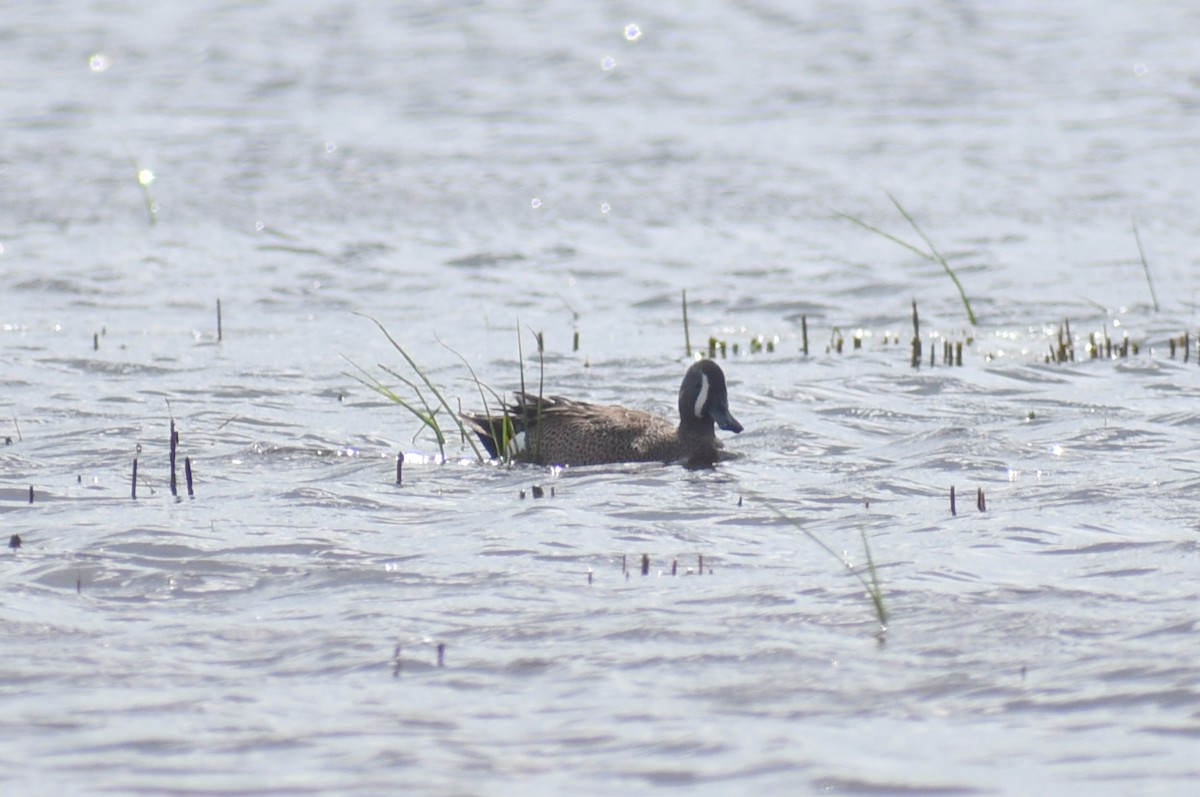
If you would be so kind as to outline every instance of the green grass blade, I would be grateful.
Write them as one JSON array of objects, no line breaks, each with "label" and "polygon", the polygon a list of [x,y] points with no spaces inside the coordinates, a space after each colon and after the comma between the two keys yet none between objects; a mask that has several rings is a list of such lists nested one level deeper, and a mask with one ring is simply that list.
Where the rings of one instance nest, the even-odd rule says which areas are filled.
[{"label": "green grass blade", "polygon": [[[435,339],[444,348],[456,356],[467,369],[479,392],[485,415],[491,418],[491,413],[485,392],[491,393],[502,409],[504,400],[496,391],[482,382],[466,357],[443,341],[435,333]],[[464,425],[459,418],[459,427],[465,440],[470,444],[480,462],[487,460],[476,442],[474,433],[466,429]],[[497,441],[498,453],[507,450],[507,429],[496,430],[493,424],[488,424],[492,427],[493,439]],[[507,428],[509,424],[501,424]]]},{"label": "green grass blade", "polygon": [[843,566],[845,570],[859,581],[870,596],[877,618],[882,626],[886,626],[888,618],[877,576],[876,570],[864,532],[863,539],[867,557],[869,580],[858,570],[854,568],[822,540],[776,506],[772,501],[759,497],[761,501],[777,515],[789,523]]},{"label": "green grass blade", "polygon": [[891,194],[887,193],[889,199],[905,219],[913,228],[929,248],[927,252],[855,216],[836,210],[830,209],[836,216],[884,238],[927,260],[941,265],[957,289],[971,324],[977,326],[977,320],[961,282],[952,268],[908,212],[903,207]]},{"label": "green grass blade", "polygon": [[[433,412],[422,410],[414,406],[365,369],[344,355],[342,356],[356,369],[361,373],[357,374],[344,372],[349,377],[382,396],[406,409],[433,431],[442,461],[446,460],[444,447],[445,439]],[[418,392],[423,402],[428,410],[428,404]]]},{"label": "green grass blade", "polygon": [[359,313],[355,313],[373,322],[393,347],[398,351],[414,372],[427,387],[440,404],[459,427],[462,432],[466,434],[463,424],[446,398],[415,360],[395,339],[381,322],[370,316]]},{"label": "green grass blade", "polygon": [[1139,254],[1151,295],[1154,309],[1156,313],[1159,312],[1159,304],[1147,259],[1145,253],[1137,224],[1136,215],[1132,220],[1132,227],[1136,242]]},{"label": "green grass blade", "polygon": [[896,208],[917,233],[929,248],[930,253],[935,261],[941,264],[943,268],[957,289],[972,326],[977,326],[977,320],[964,289],[962,285],[954,271],[932,242],[915,221],[893,195],[887,193],[888,197]]},{"label": "green grass blade", "polygon": [[882,590],[879,584],[878,575],[866,534],[865,530],[860,529],[860,533],[867,563],[867,570],[869,577],[868,591],[875,607],[877,616],[882,626],[886,626],[888,621],[888,615],[883,602]]},{"label": "green grass blade", "polygon": [[937,258],[905,241],[859,218],[837,210],[831,210],[835,215],[858,226],[895,243],[919,256],[932,262],[937,262]]}]

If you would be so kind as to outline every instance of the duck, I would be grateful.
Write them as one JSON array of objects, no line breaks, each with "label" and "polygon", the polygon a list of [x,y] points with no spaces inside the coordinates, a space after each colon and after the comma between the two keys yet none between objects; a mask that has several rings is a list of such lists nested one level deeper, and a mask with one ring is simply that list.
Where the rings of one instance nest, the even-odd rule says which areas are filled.
[{"label": "duck", "polygon": [[599,405],[556,396],[538,396],[523,392],[514,393],[515,401],[497,415],[469,412],[460,413],[465,426],[475,433],[493,459],[504,455],[521,462],[554,466],[578,466],[641,462],[680,463],[691,469],[712,468],[719,459],[727,458],[714,427],[737,434],[744,429],[730,412],[725,375],[719,365],[711,359],[700,359],[686,370],[678,395],[679,425],[662,416],[616,405]]}]

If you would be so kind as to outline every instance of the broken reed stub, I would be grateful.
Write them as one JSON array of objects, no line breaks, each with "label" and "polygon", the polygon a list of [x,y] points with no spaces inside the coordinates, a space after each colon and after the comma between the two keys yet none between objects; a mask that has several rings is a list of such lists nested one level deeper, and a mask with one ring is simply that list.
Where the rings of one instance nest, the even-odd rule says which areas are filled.
[{"label": "broken reed stub", "polygon": [[808,331],[806,315],[802,315],[801,319],[802,333],[802,352],[806,357],[809,353]]},{"label": "broken reed stub", "polygon": [[396,459],[396,468],[395,485],[402,485],[402,469],[404,461],[404,452],[398,452]]},{"label": "broken reed stub", "polygon": [[952,485],[950,489],[950,509],[952,516],[957,516],[956,507],[956,498],[955,487]]},{"label": "broken reed stub", "polygon": [[191,464],[190,457],[185,457],[184,463],[185,467],[185,478],[187,493],[189,498],[194,498],[193,483],[193,474]]},{"label": "broken reed stub", "polygon": [[641,574],[644,576],[648,575],[649,571],[649,567],[650,561],[648,554],[643,554],[641,560]]},{"label": "broken reed stub", "polygon": [[22,540],[19,534],[13,534],[10,536],[9,545],[10,549],[15,550],[19,549],[22,544]]},{"label": "broken reed stub", "polygon": [[34,487],[30,484],[28,495],[28,503],[33,505],[34,501]]},{"label": "broken reed stub", "polygon": [[440,668],[445,666],[445,643],[438,643],[437,648],[437,666]]},{"label": "broken reed stub", "polygon": [[920,338],[919,325],[919,318],[917,304],[914,298],[912,302],[913,337],[912,340],[911,367],[915,369],[919,369],[922,358],[922,346]]},{"label": "broken reed stub", "polygon": [[977,505],[978,511],[982,512],[986,512],[986,504],[984,492],[982,488],[978,488],[977,495]]},{"label": "broken reed stub", "polygon": [[175,428],[175,423],[173,418],[170,423],[169,457],[170,471],[170,491],[172,496],[178,497],[177,484],[177,470],[176,468],[177,456],[178,434]]},{"label": "broken reed stub", "polygon": [[132,469],[131,492],[131,498],[136,500],[137,496],[137,472],[138,464],[136,456],[133,461]]},{"label": "broken reed stub", "polygon": [[544,489],[539,485],[531,485],[531,492],[532,498],[537,499],[544,497]]}]

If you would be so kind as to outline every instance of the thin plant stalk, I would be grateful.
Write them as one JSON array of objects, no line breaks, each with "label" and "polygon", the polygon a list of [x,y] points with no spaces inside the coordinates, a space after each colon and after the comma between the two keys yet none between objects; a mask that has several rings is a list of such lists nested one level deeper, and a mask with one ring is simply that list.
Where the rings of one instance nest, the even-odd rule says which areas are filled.
[{"label": "thin plant stalk", "polygon": [[693,355],[693,351],[690,341],[690,332],[688,318],[686,289],[682,289],[682,312],[685,338],[686,358],[691,359]]},{"label": "thin plant stalk", "polygon": [[[524,371],[523,347],[520,336],[520,326],[518,321],[518,351],[522,400],[521,404],[522,412],[522,418],[527,429],[531,428],[539,430],[536,434],[527,434],[526,441],[526,454],[530,461],[537,461],[540,455],[540,419],[543,406],[544,388],[544,351],[539,345],[539,388],[536,409],[532,425],[529,421]],[[533,329],[529,327],[529,331],[537,337]]]},{"label": "thin plant stalk", "polygon": [[359,371],[359,374],[346,374],[382,396],[408,410],[433,432],[443,461],[445,460],[445,437],[436,418],[423,394],[416,388],[414,383],[390,370],[385,368],[384,370],[396,377],[415,390],[422,404],[426,409],[425,411],[413,405],[364,368],[343,355],[352,366]]},{"label": "thin plant stalk", "polygon": [[145,208],[151,225],[157,225],[158,204],[152,200],[148,187],[155,177],[150,170],[141,168],[133,154],[126,148],[127,158],[134,172],[135,178],[142,196]]},{"label": "thin plant stalk", "polygon": [[887,625],[887,612],[883,602],[882,591],[879,583],[877,570],[871,552],[865,530],[860,528],[860,533],[867,564],[867,571],[869,578],[868,592],[875,608],[877,617],[882,627]]},{"label": "thin plant stalk", "polygon": [[[435,339],[447,350],[459,358],[468,371],[479,392],[480,397],[484,410],[484,414],[488,419],[492,417],[486,394],[490,392],[503,414],[504,399],[493,389],[480,380],[467,358],[435,335]],[[508,460],[508,443],[512,436],[512,426],[506,415],[497,430],[495,422],[488,422],[493,440],[497,441],[499,457],[503,460]],[[475,442],[474,435],[468,432],[461,423],[459,423],[463,438],[470,444],[481,462],[485,458]]]},{"label": "thin plant stalk", "polygon": [[1137,224],[1136,214],[1132,219],[1132,227],[1137,245],[1140,258],[1144,271],[1150,292],[1155,312],[1159,312],[1159,304],[1146,255],[1144,249]]},{"label": "thin plant stalk", "polygon": [[891,193],[886,193],[889,199],[900,213],[929,248],[927,252],[856,217],[839,211],[833,211],[837,216],[885,238],[930,261],[940,264],[957,289],[971,324],[976,327],[978,323],[964,288],[953,269],[913,218]]},{"label": "thin plant stalk", "polygon": [[865,533],[861,532],[867,561],[867,569],[869,578],[864,576],[860,570],[855,569],[822,540],[780,509],[771,501],[760,498],[768,507],[780,517],[790,523],[824,551],[842,564],[845,569],[860,582],[871,598],[878,621],[886,628],[888,617],[875,567]]}]

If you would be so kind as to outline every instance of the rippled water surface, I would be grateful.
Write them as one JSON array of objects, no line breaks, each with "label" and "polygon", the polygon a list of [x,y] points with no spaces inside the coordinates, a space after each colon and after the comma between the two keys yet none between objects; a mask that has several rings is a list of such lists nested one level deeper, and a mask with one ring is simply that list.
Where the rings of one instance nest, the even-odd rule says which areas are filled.
[{"label": "rippled water surface", "polygon": [[[498,2],[473,5],[279,2],[249,4],[45,2],[8,7],[0,39],[0,368],[0,519],[22,543],[1,558],[0,786],[6,794],[612,794],[684,787],[690,793],[1186,794],[1199,777],[1200,407],[1196,348],[1200,220],[1200,13],[1181,3],[793,3],[771,0],[660,6]],[[543,333],[546,392],[670,413],[686,362],[680,297],[686,288],[692,347],[724,340],[732,409],[747,430],[725,441],[740,456],[709,472],[646,464],[559,470],[479,464],[457,434],[440,451],[417,419],[352,378],[358,365],[410,398],[408,365],[371,320],[382,324],[456,404],[480,406],[467,366],[500,391],[540,377],[534,332]],[[195,474],[195,498],[170,496],[168,442],[172,418]],[[864,226],[945,255],[978,317],[974,326],[944,268]],[[869,550],[889,617],[885,631],[853,570],[866,576]],[[920,308],[921,368],[910,366],[913,301]],[[1088,343],[1106,337],[1131,351],[1090,357]],[[943,364],[944,343],[964,343],[961,367]]]}]

